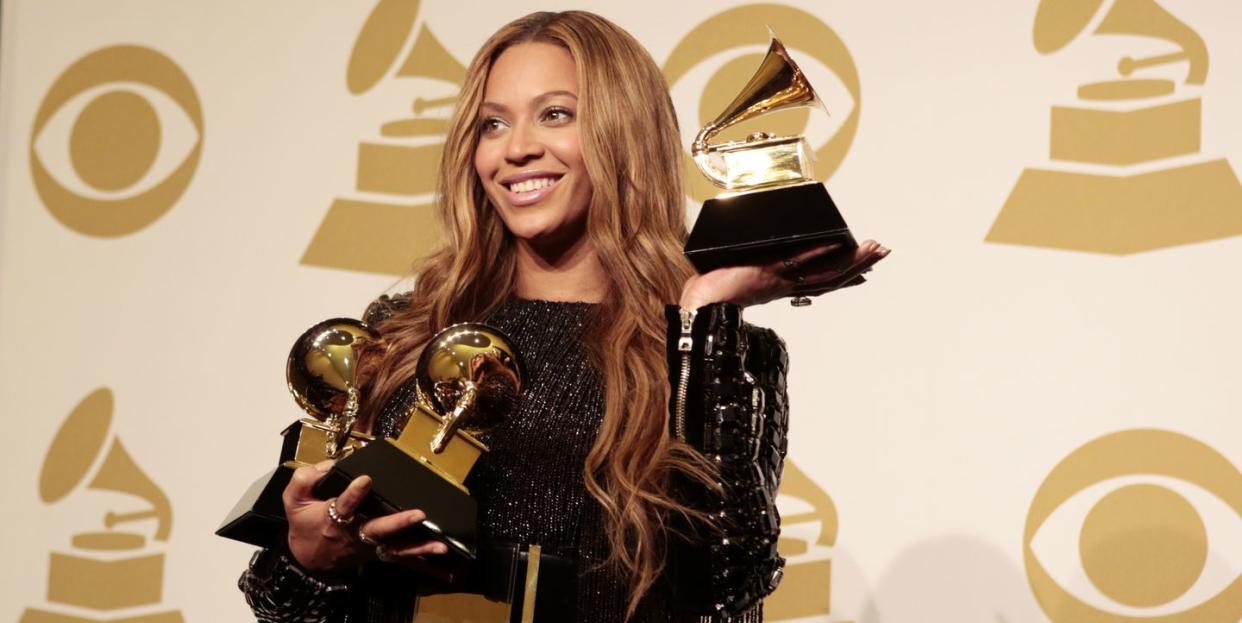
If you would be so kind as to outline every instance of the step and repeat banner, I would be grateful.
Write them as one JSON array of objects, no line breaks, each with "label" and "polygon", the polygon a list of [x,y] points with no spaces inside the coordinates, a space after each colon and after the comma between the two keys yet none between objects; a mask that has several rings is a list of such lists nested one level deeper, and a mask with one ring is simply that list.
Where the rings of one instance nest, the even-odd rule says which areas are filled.
[{"label": "step and repeat banner", "polygon": [[[247,485],[276,464],[280,430],[301,414],[284,388],[284,359],[295,336],[321,318],[358,315],[370,299],[393,287],[439,236],[431,218],[435,169],[450,112],[472,52],[501,24],[537,8],[587,8],[634,32],[663,68],[679,112],[684,143],[728,103],[758,66],[772,29],[786,42],[829,111],[794,110],[749,122],[736,132],[804,133],[816,151],[816,168],[856,233],[894,248],[866,286],[824,296],[801,310],[782,301],[748,311],[750,321],[776,328],[790,344],[792,433],[781,499],[787,573],[767,608],[768,620],[841,622],[1222,623],[1242,620],[1242,142],[1242,4],[1231,0],[953,0],[618,3],[448,2],[437,0],[272,1],[16,0],[4,3],[0,59],[0,399],[5,431],[0,620],[26,623],[235,621],[251,616],[234,584],[252,549],[212,534]],[[688,216],[716,192],[688,167]]]}]

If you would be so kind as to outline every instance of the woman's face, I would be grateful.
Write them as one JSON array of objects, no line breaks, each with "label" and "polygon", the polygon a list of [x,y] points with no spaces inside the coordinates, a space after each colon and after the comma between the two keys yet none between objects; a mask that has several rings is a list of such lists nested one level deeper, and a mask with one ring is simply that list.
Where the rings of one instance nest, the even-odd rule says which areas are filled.
[{"label": "woman's face", "polygon": [[577,118],[579,86],[574,61],[565,48],[545,43],[527,43],[510,47],[496,59],[489,74],[479,115],[479,141],[474,160],[477,173],[487,195],[509,231],[517,238],[537,246],[564,246],[580,238],[585,230],[586,214],[592,191],[581,151]]}]

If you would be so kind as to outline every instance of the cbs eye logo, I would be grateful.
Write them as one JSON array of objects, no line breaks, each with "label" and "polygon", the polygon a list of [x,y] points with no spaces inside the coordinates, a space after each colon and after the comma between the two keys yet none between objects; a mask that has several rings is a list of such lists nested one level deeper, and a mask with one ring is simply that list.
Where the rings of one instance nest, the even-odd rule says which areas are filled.
[{"label": "cbs eye logo", "polygon": [[154,50],[129,44],[100,49],[82,58],[63,72],[49,89],[35,117],[30,142],[30,158],[33,182],[46,208],[63,225],[82,234],[114,238],[132,233],[159,219],[174,204],[188,186],[199,161],[202,146],[203,118],[200,102],[188,77],[171,59]]},{"label": "cbs eye logo", "polygon": [[1242,619],[1242,474],[1229,460],[1202,442],[1173,432],[1143,429],[1122,431],[1093,440],[1068,455],[1048,475],[1032,500],[1024,532],[1024,559],[1028,581],[1042,609],[1054,623],[1184,623],[1236,622]]}]

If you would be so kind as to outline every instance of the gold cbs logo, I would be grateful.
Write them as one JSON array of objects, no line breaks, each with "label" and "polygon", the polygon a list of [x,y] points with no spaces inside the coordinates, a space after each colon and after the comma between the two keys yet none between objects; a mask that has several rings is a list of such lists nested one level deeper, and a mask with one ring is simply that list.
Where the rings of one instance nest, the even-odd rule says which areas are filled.
[{"label": "gold cbs logo", "polygon": [[97,50],[76,61],[55,80],[41,103],[33,122],[29,150],[32,182],[47,209],[60,223],[79,233],[100,237],[118,237],[136,232],[164,215],[186,190],[197,167],[201,153],[204,126],[201,105],[189,78],[170,58],[152,49],[134,45],[118,45]]},{"label": "gold cbs logo", "polygon": [[[69,551],[53,551],[49,554],[47,608],[28,608],[19,623],[86,623],[94,621],[116,623],[183,623],[182,612],[159,606],[163,599],[164,554],[151,546],[150,540],[167,542],[172,530],[172,507],[163,490],[142,471],[116,435],[110,433],[114,404],[112,392],[101,387],[84,398],[70,413],[55,436],[46,455],[39,480],[39,498],[51,505],[73,495],[87,497],[85,490],[117,495],[123,510],[109,510],[101,516],[103,529],[72,534]],[[125,509],[134,499],[142,503],[146,508]]]},{"label": "gold cbs logo", "polygon": [[1040,606],[1053,623],[1232,623],[1242,619],[1242,472],[1213,448],[1191,437],[1163,430],[1137,429],[1118,432],[1091,441],[1069,454],[1049,473],[1031,502],[1024,532],[1023,551],[1027,579]]}]

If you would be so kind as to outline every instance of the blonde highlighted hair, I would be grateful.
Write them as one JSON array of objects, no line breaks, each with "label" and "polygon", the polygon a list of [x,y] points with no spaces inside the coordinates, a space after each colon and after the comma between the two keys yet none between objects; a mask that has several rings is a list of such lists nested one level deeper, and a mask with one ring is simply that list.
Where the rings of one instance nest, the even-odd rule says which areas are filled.
[{"label": "blonde highlighted hair", "polygon": [[418,353],[433,332],[454,322],[483,319],[513,294],[515,285],[514,241],[485,195],[472,160],[479,140],[479,110],[490,68],[502,51],[522,43],[549,43],[566,48],[575,61],[579,86],[578,130],[592,191],[585,234],[606,271],[607,291],[594,313],[586,339],[605,382],[604,420],[583,473],[588,492],[603,506],[610,551],[609,562],[628,575],[630,582],[628,608],[631,615],[662,569],[666,552],[667,519],[674,513],[695,514],[672,497],[669,490],[670,475],[678,470],[706,479],[703,460],[667,434],[668,389],[663,304],[677,301],[684,282],[693,271],[681,252],[686,235],[681,170],[682,156],[676,118],[664,79],[654,61],[634,38],[611,22],[589,12],[534,13],[505,25],[486,42],[471,63],[451,123],[438,176],[438,209],[444,232],[444,245],[418,266],[410,308],[379,325],[390,347],[367,368],[372,380],[363,416],[371,418],[399,385],[413,374]]}]

